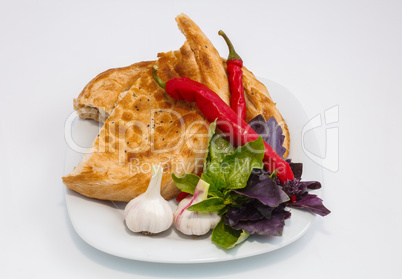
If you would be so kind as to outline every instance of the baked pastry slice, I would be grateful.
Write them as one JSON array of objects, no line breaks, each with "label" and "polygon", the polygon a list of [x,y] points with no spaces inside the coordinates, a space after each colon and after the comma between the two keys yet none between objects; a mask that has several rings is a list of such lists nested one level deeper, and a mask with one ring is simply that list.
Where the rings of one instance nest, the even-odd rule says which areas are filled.
[{"label": "baked pastry slice", "polygon": [[187,40],[194,55],[196,62],[199,67],[201,79],[200,82],[208,86],[212,90],[220,96],[220,98],[228,104],[230,104],[230,94],[226,93],[230,91],[225,66],[222,62],[222,60],[217,50],[201,30],[189,17],[184,14],[181,14],[175,18],[179,28],[186,37]]},{"label": "baked pastry slice", "polygon": [[120,94],[129,90],[132,86],[143,73],[151,68],[155,61],[145,61],[129,65],[131,66],[110,69],[98,75],[88,83],[77,98],[73,100],[74,108],[80,117],[84,119],[91,119],[103,123],[111,114],[118,102]]}]

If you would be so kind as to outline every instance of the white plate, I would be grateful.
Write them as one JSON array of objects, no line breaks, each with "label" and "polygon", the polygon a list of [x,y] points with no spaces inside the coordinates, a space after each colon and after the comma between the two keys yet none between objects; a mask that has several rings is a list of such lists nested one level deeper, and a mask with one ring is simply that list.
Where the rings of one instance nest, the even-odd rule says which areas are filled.
[{"label": "white plate", "polygon": [[[245,242],[230,250],[222,249],[211,242],[209,234],[202,237],[190,237],[182,235],[173,228],[159,235],[153,236],[147,236],[130,232],[124,224],[123,211],[126,203],[120,203],[96,200],[87,198],[67,188],[66,193],[66,201],[69,215],[74,228],[83,240],[97,249],[113,255],[129,259],[151,262],[172,263],[196,263],[225,261],[247,257],[269,252],[288,245],[298,239],[308,230],[316,216],[304,211],[293,209],[291,218],[286,221],[282,237],[252,236]],[[322,180],[322,169],[307,158],[302,150],[301,141],[301,129],[308,121],[306,114],[296,97],[283,86],[268,80],[260,79],[267,87],[271,95],[288,124],[291,135],[291,144],[289,157],[295,162],[303,162],[304,166],[303,180]],[[69,119],[76,118],[71,124],[71,134],[74,141],[87,148],[98,133],[99,128],[97,122],[79,119],[75,115]],[[66,156],[65,169],[66,173],[70,172],[82,158],[83,154],[79,153],[68,148]],[[317,144],[315,136],[310,136],[308,141],[313,141],[313,145]],[[172,207],[176,207],[176,203],[173,199],[171,203]]]}]

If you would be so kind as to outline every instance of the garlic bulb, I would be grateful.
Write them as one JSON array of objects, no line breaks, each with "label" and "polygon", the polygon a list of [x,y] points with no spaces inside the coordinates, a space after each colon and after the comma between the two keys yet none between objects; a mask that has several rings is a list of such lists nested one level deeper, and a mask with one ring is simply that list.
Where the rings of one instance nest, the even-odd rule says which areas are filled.
[{"label": "garlic bulb", "polygon": [[182,200],[179,204],[174,214],[173,218],[175,226],[178,230],[187,235],[203,235],[207,233],[217,225],[221,218],[216,213],[212,213],[192,211],[186,210],[190,206],[206,199],[208,194],[209,184],[201,179],[200,179],[195,189],[193,197],[188,197]]},{"label": "garlic bulb", "polygon": [[160,192],[163,169],[160,165],[152,165],[152,177],[149,185],[146,191],[129,202],[125,208],[124,214],[127,227],[134,232],[141,232],[145,234],[156,234],[169,229],[173,221],[173,213],[171,208],[167,201],[161,196]]}]

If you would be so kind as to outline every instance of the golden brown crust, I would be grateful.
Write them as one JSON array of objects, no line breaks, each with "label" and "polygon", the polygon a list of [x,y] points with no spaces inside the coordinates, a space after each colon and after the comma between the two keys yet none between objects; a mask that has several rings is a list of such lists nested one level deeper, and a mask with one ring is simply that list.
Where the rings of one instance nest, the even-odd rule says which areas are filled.
[{"label": "golden brown crust", "polygon": [[141,76],[143,72],[152,67],[154,61],[146,61],[129,65],[131,66],[110,69],[98,75],[87,84],[80,94],[77,99],[74,99],[74,108],[80,117],[86,119],[92,119],[103,123],[112,112],[119,99],[119,95],[131,88],[135,81]]},{"label": "golden brown crust", "polygon": [[225,103],[230,104],[230,94],[227,76],[224,66],[221,62],[221,58],[218,52],[211,42],[194,22],[185,14],[181,14],[175,18],[180,30],[185,36],[193,53],[201,74],[201,78],[200,82],[208,86],[212,90],[218,94]]}]

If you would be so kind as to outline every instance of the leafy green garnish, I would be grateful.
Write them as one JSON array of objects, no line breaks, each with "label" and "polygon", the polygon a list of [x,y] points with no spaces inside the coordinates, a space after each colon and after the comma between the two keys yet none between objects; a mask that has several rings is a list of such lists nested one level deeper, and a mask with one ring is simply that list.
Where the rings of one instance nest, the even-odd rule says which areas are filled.
[{"label": "leafy green garnish", "polygon": [[[192,205],[187,210],[202,212],[216,212],[220,215],[225,214],[229,207],[240,207],[250,199],[247,196],[241,195],[231,190],[241,189],[247,186],[247,182],[253,170],[254,169],[263,169],[263,160],[265,149],[264,143],[261,137],[242,146],[235,149],[229,144],[231,143],[216,133],[210,140],[205,167],[201,179],[210,184],[207,199]],[[212,235],[212,241],[221,246],[226,248],[230,248],[243,241],[250,235],[242,230],[236,230],[225,224],[221,219],[220,223],[214,229]],[[179,178],[172,173],[172,177],[176,185],[181,191],[194,194],[194,190],[200,178],[194,174],[185,174]],[[216,122],[211,123],[210,132],[215,130]]]},{"label": "leafy green garnish", "polygon": [[213,230],[211,238],[212,241],[218,245],[223,247],[227,249],[233,248],[236,245],[242,242],[248,238],[250,234],[247,232],[243,230],[236,230],[229,226],[225,224],[223,220],[221,219],[219,223],[217,225]]},{"label": "leafy green garnish", "polygon": [[263,168],[263,160],[265,148],[262,138],[260,136],[257,140],[249,142],[243,146],[239,147],[231,154],[224,156],[221,161],[219,157],[215,157],[208,166],[207,170],[202,174],[201,178],[210,184],[210,191],[223,191],[229,189],[240,189],[245,187],[251,173],[254,168],[261,169]]},{"label": "leafy green garnish", "polygon": [[219,134],[215,134],[210,143],[209,154],[208,159],[209,157],[209,159],[208,163],[214,160],[220,162],[222,161],[225,156],[229,154],[233,154],[235,150],[228,140],[227,140],[220,135]]},{"label": "leafy green garnish", "polygon": [[219,197],[212,197],[192,205],[188,208],[187,209],[191,211],[208,212],[217,212],[224,208],[226,206],[224,203],[224,199]]},{"label": "leafy green garnish", "polygon": [[275,181],[277,178],[277,169],[275,169],[274,172],[273,171],[271,175],[270,173],[270,177]]},{"label": "leafy green garnish", "polygon": [[182,191],[187,193],[194,194],[194,191],[198,182],[200,178],[197,175],[193,174],[185,174],[180,177],[176,176],[173,172],[172,174],[172,178],[175,183],[176,186]]},{"label": "leafy green garnish", "polygon": [[[285,224],[285,220],[292,214],[284,208],[288,206],[307,209],[314,213],[324,216],[331,212],[322,205],[322,200],[313,195],[307,194],[306,188],[310,188],[311,182],[301,182],[301,168],[295,180],[277,184],[277,169],[270,173],[262,170],[265,149],[264,139],[281,157],[285,151],[282,147],[283,140],[282,131],[273,117],[262,128],[256,124],[252,127],[259,134],[269,130],[269,138],[259,138],[236,149],[222,136],[215,133],[216,121],[210,124],[207,153],[204,159],[204,171],[201,176],[202,180],[210,184],[207,196],[204,196],[202,201],[191,205],[187,210],[209,213],[216,212],[221,217],[220,221],[213,230],[211,238],[219,246],[229,249],[246,240],[251,234],[270,235],[281,235]],[[193,194],[200,177],[193,174],[188,174],[178,177],[173,174],[173,180],[182,191]],[[254,121],[265,122],[264,118],[260,114]],[[288,201],[295,197],[294,203]],[[254,173],[252,169],[260,169]],[[275,146],[281,146],[277,150]]]}]

